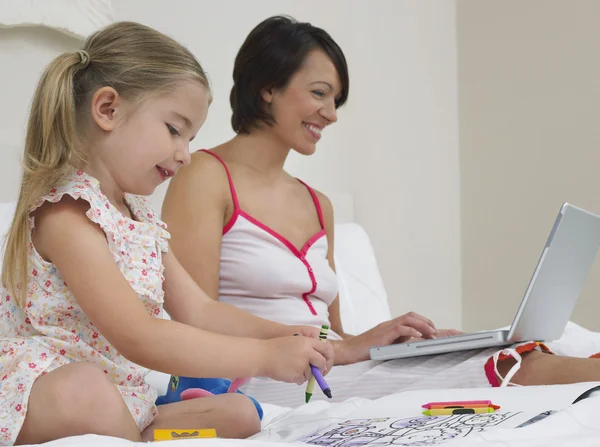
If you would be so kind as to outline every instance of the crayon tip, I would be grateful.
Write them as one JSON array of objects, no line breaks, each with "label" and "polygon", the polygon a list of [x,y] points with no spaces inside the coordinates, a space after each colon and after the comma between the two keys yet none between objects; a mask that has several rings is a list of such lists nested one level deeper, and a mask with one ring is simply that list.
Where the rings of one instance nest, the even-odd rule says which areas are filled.
[{"label": "crayon tip", "polygon": [[310,400],[312,396],[312,393],[307,393],[309,392],[305,393],[305,403],[309,403]]},{"label": "crayon tip", "polygon": [[328,388],[327,388],[323,390],[324,394],[330,399],[332,398],[332,394],[330,389]]}]

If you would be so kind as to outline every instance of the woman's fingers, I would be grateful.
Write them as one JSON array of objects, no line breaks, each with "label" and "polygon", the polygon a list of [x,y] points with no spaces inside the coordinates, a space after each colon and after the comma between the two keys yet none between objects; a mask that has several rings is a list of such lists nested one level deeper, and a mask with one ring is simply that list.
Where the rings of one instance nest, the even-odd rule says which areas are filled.
[{"label": "woman's fingers", "polygon": [[411,327],[415,329],[420,333],[419,337],[422,336],[425,338],[435,338],[437,331],[431,320],[411,312],[411,313],[402,316],[397,318],[398,322],[406,326]]}]

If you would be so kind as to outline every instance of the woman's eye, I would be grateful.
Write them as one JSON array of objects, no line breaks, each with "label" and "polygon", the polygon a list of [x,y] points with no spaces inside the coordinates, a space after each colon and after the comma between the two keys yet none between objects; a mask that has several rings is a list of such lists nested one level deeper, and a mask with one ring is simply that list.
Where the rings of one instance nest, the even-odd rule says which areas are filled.
[{"label": "woman's eye", "polygon": [[166,124],[168,129],[171,134],[172,135],[176,136],[180,136],[180,134],[178,130],[174,127],[169,124]]},{"label": "woman's eye", "polygon": [[326,94],[322,91],[320,90],[316,90],[312,92],[314,93],[312,94],[314,94],[319,97],[322,97]]}]

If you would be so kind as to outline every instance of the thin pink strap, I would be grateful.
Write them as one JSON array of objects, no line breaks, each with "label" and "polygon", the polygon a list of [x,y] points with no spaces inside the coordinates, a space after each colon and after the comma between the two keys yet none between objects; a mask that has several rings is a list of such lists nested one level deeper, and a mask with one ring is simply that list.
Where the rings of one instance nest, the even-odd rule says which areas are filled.
[{"label": "thin pink strap", "polygon": [[230,172],[226,164],[222,158],[218,155],[209,150],[203,149],[199,151],[205,152],[215,157],[223,166],[226,172],[228,179],[231,193],[234,205],[235,211],[236,213],[239,209],[239,204],[236,192]]},{"label": "thin pink strap", "polygon": [[311,195],[317,211],[319,220],[320,221],[321,229],[325,228],[322,210],[319,200],[316,194],[312,188],[300,179],[296,179],[301,183],[307,188]]}]

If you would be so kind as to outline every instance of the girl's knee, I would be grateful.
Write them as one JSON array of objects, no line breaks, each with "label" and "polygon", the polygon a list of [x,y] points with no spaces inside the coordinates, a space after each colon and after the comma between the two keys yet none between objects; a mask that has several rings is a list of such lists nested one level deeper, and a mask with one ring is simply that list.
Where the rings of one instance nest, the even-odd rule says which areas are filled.
[{"label": "girl's knee", "polygon": [[17,439],[17,444],[37,444],[64,437],[86,434],[106,435],[125,438],[135,441],[139,440],[139,431],[119,391],[108,379],[102,371],[90,364],[82,363],[73,363],[61,367],[37,379],[33,386],[29,398],[26,417]]},{"label": "girl's knee", "polygon": [[126,424],[131,425],[132,418],[119,391],[110,381],[103,371],[93,365],[81,362],[68,365],[61,368],[60,374],[56,374],[47,385],[47,392],[57,411],[64,415],[66,419],[94,433],[101,431],[121,431],[122,426]]},{"label": "girl's knee", "polygon": [[261,431],[261,422],[256,409],[253,403],[248,397],[238,393],[222,396],[227,398],[226,408],[233,413],[230,414],[233,430],[229,437],[244,439],[254,435]]}]

